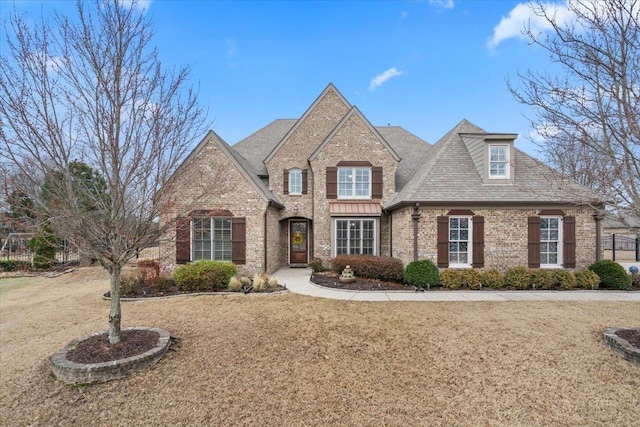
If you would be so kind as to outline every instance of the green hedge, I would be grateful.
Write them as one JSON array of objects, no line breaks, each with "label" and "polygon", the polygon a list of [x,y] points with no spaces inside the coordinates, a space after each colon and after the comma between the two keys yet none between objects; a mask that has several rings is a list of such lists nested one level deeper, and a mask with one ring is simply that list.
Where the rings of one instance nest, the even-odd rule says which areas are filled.
[{"label": "green hedge", "polygon": [[437,286],[440,282],[440,275],[437,267],[431,260],[417,260],[419,261],[414,261],[408,264],[404,272],[403,279],[405,283],[420,288],[426,288],[429,286]]},{"label": "green hedge", "polygon": [[26,261],[1,260],[0,261],[0,271],[6,271],[8,272],[22,270],[28,270],[31,266],[30,262]]},{"label": "green hedge", "polygon": [[601,285],[606,288],[621,290],[626,290],[630,288],[632,281],[631,277],[620,264],[610,260],[602,260],[592,264],[589,268],[589,270],[593,271],[599,276]]},{"label": "green hedge", "polygon": [[177,268],[172,275],[178,289],[189,292],[194,291],[210,291],[218,289],[226,289],[229,283],[230,278],[234,276],[237,272],[237,268],[232,262],[218,261],[210,261],[207,260],[194,262]]}]

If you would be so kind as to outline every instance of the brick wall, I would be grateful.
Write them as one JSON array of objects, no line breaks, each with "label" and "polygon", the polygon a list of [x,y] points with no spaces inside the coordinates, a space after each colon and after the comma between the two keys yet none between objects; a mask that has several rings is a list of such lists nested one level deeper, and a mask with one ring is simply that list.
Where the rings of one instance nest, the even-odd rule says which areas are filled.
[{"label": "brick wall", "polygon": [[[526,208],[471,208],[475,215],[484,216],[485,267],[505,268],[515,266],[527,266],[528,262],[527,248],[528,230],[527,217],[536,215],[538,209]],[[596,226],[592,210],[587,208],[569,208],[563,209],[566,214],[576,217],[576,268],[585,268],[595,261],[596,243]],[[418,259],[429,259],[437,263],[437,217],[448,213],[451,208],[439,209],[419,208],[420,216],[418,231]],[[411,217],[412,207],[406,207],[393,212],[393,256],[402,260],[405,265],[413,260],[413,225]]]}]

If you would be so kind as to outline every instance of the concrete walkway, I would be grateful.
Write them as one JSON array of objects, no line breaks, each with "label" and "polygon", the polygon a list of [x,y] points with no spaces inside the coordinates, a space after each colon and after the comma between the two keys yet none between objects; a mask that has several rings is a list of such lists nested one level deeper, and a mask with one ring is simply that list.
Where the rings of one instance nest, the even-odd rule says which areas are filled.
[{"label": "concrete walkway", "polygon": [[274,274],[281,284],[285,284],[288,289],[295,293],[316,297],[344,300],[361,301],[617,301],[640,302],[640,292],[614,291],[593,291],[585,290],[563,291],[437,291],[416,292],[412,291],[358,291],[333,289],[319,286],[310,282],[311,268],[282,268]]}]

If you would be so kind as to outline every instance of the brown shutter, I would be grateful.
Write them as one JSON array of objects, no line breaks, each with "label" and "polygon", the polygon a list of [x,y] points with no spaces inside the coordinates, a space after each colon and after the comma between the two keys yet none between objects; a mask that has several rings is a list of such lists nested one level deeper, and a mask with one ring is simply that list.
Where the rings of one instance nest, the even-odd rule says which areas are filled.
[{"label": "brown shutter", "polygon": [[191,241],[190,219],[185,217],[181,217],[176,219],[176,264],[185,264],[191,260],[191,249],[190,245]]},{"label": "brown shutter", "polygon": [[529,268],[540,268],[540,218],[536,216],[534,217],[528,217],[528,264]]},{"label": "brown shutter", "polygon": [[476,268],[480,268],[484,267],[484,216],[473,216],[473,251],[472,255],[473,259],[472,263],[472,267]]},{"label": "brown shutter", "polygon": [[383,167],[372,167],[371,170],[372,196],[374,199],[378,198],[382,198],[383,192],[383,173],[382,175]]},{"label": "brown shutter", "polygon": [[305,169],[303,170],[302,171],[302,194],[307,194],[308,192],[308,171],[309,170]]},{"label": "brown shutter", "polygon": [[232,262],[238,265],[245,264],[246,262],[246,219],[243,217],[239,217],[235,218],[232,218]]},{"label": "brown shutter", "polygon": [[566,268],[575,268],[576,264],[575,255],[576,249],[576,245],[575,216],[566,216],[563,220],[563,238],[564,242],[563,253],[563,266]]},{"label": "brown shutter", "polygon": [[289,194],[289,171],[286,169],[284,169],[283,174],[283,194]]},{"label": "brown shutter", "polygon": [[326,167],[326,195],[327,199],[337,199],[337,167]]},{"label": "brown shutter", "polygon": [[446,216],[437,216],[437,261],[438,267],[443,268],[447,268],[449,265],[449,256],[448,249],[449,241],[448,237],[449,233],[449,218]]}]

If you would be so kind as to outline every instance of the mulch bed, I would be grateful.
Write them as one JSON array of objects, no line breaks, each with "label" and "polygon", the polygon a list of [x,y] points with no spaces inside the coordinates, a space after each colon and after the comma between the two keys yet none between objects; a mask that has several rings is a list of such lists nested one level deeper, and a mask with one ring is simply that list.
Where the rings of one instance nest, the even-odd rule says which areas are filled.
[{"label": "mulch bed", "polygon": [[329,271],[325,272],[316,272],[311,277],[312,282],[318,285],[330,288],[349,290],[371,291],[375,290],[386,291],[394,290],[409,291],[415,290],[414,286],[408,286],[402,283],[376,280],[357,277],[355,282],[347,283],[343,283],[338,280],[339,274]]},{"label": "mulch bed", "polygon": [[640,349],[640,329],[622,329],[614,333],[619,337],[624,339],[636,348]]},{"label": "mulch bed", "polygon": [[90,364],[108,362],[142,354],[152,349],[157,345],[159,337],[158,333],[154,331],[142,330],[126,330],[121,332],[121,341],[116,344],[110,344],[107,332],[90,337],[78,343],[76,348],[67,352],[66,358],[70,361],[78,363],[85,363]]}]

